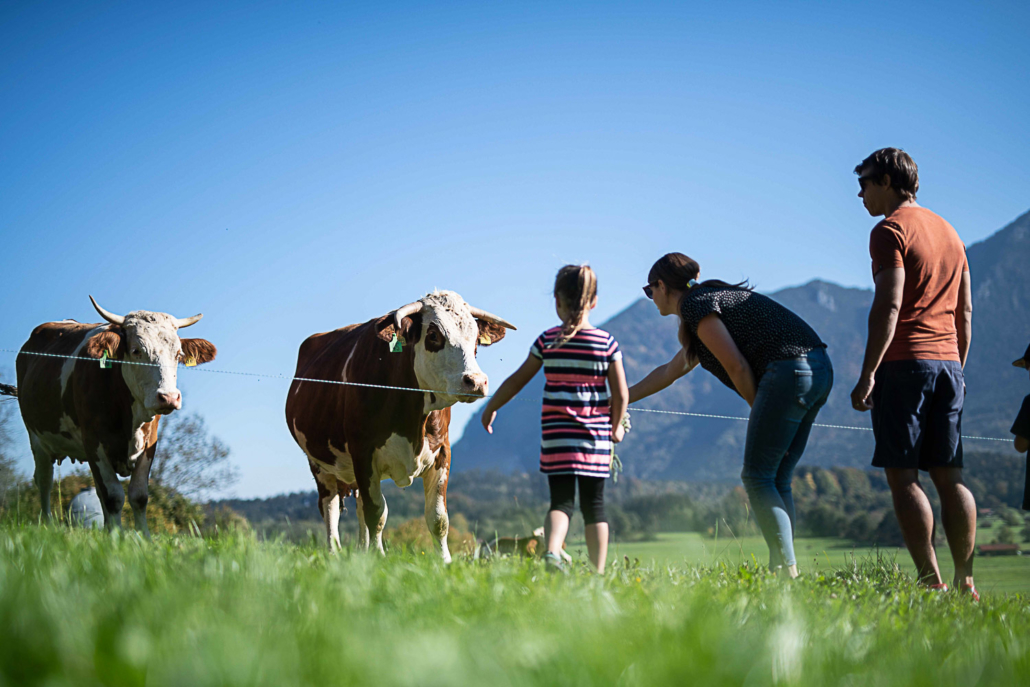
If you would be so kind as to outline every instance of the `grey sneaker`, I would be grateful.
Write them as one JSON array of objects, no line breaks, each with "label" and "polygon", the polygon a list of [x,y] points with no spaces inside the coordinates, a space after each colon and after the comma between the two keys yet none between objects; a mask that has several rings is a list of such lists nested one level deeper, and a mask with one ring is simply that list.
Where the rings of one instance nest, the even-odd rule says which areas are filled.
[{"label": "grey sneaker", "polygon": [[547,570],[551,572],[558,572],[565,573],[566,569],[562,560],[558,555],[551,552],[546,552],[542,558]]}]

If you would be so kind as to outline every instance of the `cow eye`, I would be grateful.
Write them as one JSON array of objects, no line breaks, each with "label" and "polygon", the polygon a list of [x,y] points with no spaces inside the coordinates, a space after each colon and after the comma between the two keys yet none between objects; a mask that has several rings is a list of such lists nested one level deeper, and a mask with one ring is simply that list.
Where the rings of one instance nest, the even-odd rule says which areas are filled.
[{"label": "cow eye", "polygon": [[133,356],[138,356],[140,353],[139,349],[137,348],[133,348],[131,352]]}]

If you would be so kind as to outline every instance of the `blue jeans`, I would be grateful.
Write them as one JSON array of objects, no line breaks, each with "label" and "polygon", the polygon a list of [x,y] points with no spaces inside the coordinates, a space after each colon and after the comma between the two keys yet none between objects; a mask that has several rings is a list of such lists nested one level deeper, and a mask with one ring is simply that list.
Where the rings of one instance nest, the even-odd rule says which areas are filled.
[{"label": "blue jeans", "polygon": [[747,432],[742,478],[756,520],[770,549],[770,567],[796,565],[793,542],[795,511],[791,488],[793,472],[805,449],[816,416],[828,398],[833,384],[832,364],[824,348],[817,348],[798,358],[776,361],[768,366],[758,386]]}]

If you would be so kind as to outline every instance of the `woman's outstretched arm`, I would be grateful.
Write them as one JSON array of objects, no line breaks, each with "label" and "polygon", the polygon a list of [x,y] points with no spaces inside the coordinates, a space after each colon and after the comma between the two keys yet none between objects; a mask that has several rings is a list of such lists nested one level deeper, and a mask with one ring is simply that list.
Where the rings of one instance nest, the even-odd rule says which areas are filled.
[{"label": "woman's outstretched arm", "polygon": [[492,434],[492,425],[498,410],[514,397],[535,375],[541,369],[543,361],[530,354],[520,368],[507,378],[489,400],[481,416],[481,421],[487,432]]},{"label": "woman's outstretched arm", "polygon": [[681,348],[670,362],[656,368],[639,382],[629,388],[629,403],[631,404],[665,389],[678,379],[692,370],[697,364],[697,360],[688,360],[686,350]]}]

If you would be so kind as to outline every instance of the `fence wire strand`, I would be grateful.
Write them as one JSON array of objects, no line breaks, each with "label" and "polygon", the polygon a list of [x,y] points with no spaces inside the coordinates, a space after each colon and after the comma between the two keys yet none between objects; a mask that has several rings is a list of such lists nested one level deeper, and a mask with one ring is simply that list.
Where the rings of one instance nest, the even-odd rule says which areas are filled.
[{"label": "fence wire strand", "polygon": [[[288,382],[321,383],[374,389],[423,393],[432,393],[445,396],[467,396],[479,399],[491,398],[492,395],[483,396],[461,392],[446,391],[355,382],[340,380],[330,380],[299,377],[288,375],[214,369],[192,366],[186,367],[180,360],[179,365],[192,372],[197,372],[279,380]],[[707,419],[714,419],[749,422],[749,417],[644,408],[630,404],[631,411],[637,412]],[[99,358],[16,350],[3,347],[0,352],[13,354],[86,361],[100,364]],[[814,423],[813,427],[842,430],[872,432],[871,428],[867,427]],[[133,365],[147,367],[161,367],[161,364],[108,359],[107,364]],[[961,439],[1002,442],[1010,442],[1011,438],[1002,438],[961,435]],[[511,400],[538,403],[541,399],[517,397]]]}]

